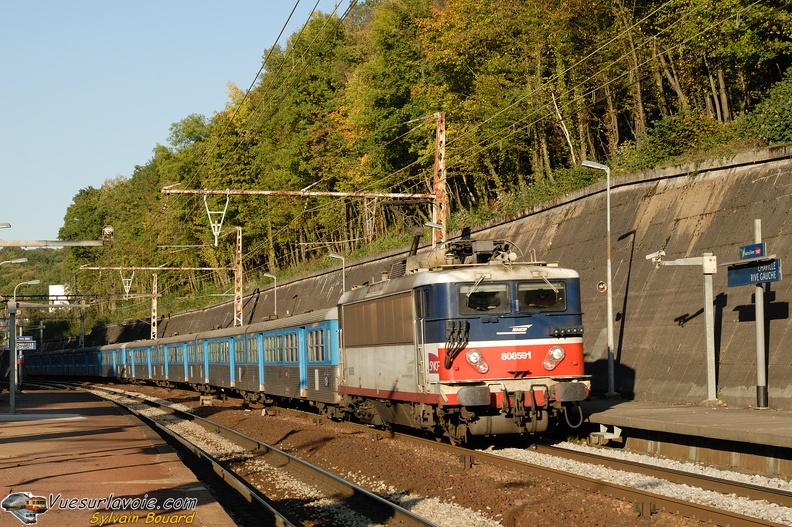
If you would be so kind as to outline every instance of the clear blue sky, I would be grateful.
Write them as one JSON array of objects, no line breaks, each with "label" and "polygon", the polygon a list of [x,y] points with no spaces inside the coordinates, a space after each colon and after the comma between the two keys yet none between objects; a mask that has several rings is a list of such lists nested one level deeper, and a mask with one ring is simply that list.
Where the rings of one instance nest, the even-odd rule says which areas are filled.
[{"label": "clear blue sky", "polygon": [[[274,43],[298,0],[0,0],[0,198],[0,222],[11,222],[12,228],[0,230],[0,238],[8,240],[56,240],[68,205],[81,188],[100,187],[105,180],[131,176],[136,165],[146,165],[156,144],[167,144],[170,125],[194,113],[210,117],[225,106],[229,81],[245,91],[254,80],[263,56]],[[281,45],[305,23],[317,0],[300,1],[281,39]],[[318,10],[329,14],[335,8],[335,0],[319,0]],[[349,2],[343,1],[337,13],[342,14]]]}]

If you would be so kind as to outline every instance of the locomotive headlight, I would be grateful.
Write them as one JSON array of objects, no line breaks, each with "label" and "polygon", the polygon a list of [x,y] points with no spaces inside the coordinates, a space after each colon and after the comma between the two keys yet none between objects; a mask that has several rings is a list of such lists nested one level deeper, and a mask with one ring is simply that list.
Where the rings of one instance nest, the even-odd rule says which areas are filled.
[{"label": "locomotive headlight", "polygon": [[563,348],[558,346],[553,346],[549,351],[549,358],[554,361],[559,362],[565,358],[565,352]]},{"label": "locomotive headlight", "polygon": [[469,364],[475,368],[479,373],[484,374],[489,371],[489,365],[485,362],[482,354],[479,350],[475,349],[470,349],[466,354],[466,359]]},{"label": "locomotive headlight", "polygon": [[563,360],[565,356],[565,352],[563,348],[559,346],[552,346],[548,352],[547,357],[543,363],[544,368],[549,371],[553,371],[559,362]]},{"label": "locomotive headlight", "polygon": [[467,352],[466,357],[467,362],[471,365],[475,366],[483,361],[483,357],[481,352],[476,349],[472,349]]}]

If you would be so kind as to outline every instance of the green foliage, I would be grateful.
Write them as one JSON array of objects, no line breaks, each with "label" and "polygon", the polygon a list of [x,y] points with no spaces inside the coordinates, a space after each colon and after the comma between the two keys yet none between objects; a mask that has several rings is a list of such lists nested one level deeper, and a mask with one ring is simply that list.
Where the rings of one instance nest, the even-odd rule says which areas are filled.
[{"label": "green foliage", "polygon": [[[110,179],[100,188],[80,189],[69,208],[59,235],[63,239],[96,239],[103,225],[113,224],[117,236],[112,248],[70,248],[58,267],[73,291],[98,299],[86,322],[101,329],[109,313],[127,318],[147,318],[148,299],[122,300],[120,272],[79,270],[80,266],[230,267],[235,256],[235,227],[242,227],[244,267],[251,288],[265,271],[284,277],[327,264],[327,252],[360,255],[409,244],[411,228],[431,219],[427,204],[383,205],[390,200],[327,196],[231,196],[217,248],[205,209],[223,210],[225,196],[163,196],[160,188],[344,192],[432,193],[437,112],[445,114],[449,230],[515,213],[593,183],[604,175],[578,166],[584,158],[608,161],[615,174],[654,168],[756,143],[790,143],[790,74],[783,75],[792,60],[792,7],[787,1],[699,0],[645,1],[626,5],[605,0],[544,2],[443,0],[372,0],[356,4],[347,18],[318,13],[281,48],[268,55],[263,74],[248,94],[230,85],[227,107],[209,118],[193,113],[171,126],[168,146],[155,145],[153,158],[133,170],[132,176]],[[162,312],[210,303],[233,288],[233,274],[227,271],[175,271],[158,273]],[[136,274],[131,294],[150,293],[151,273]]]},{"label": "green foliage", "polygon": [[661,119],[654,124],[641,139],[624,143],[614,160],[621,172],[639,171],[654,168],[662,164],[669,164],[679,161],[680,157],[711,149],[716,145],[725,142],[731,137],[730,127],[719,123],[702,114],[688,111]]},{"label": "green foliage", "polygon": [[752,112],[744,117],[740,124],[741,134],[747,136],[752,134],[769,145],[784,144],[792,143],[792,69],[789,69],[783,80],[771,88],[763,99]]}]

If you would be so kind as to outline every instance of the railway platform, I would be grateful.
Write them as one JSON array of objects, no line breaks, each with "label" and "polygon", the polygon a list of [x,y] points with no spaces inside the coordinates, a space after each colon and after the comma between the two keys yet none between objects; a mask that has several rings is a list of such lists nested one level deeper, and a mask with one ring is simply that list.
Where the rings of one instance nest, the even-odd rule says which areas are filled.
[{"label": "railway platform", "polygon": [[792,412],[770,409],[739,408],[717,405],[695,404],[676,404],[603,398],[586,401],[582,406],[587,422],[595,426],[602,425],[605,435],[603,443],[621,443],[633,450],[665,455],[670,457],[731,467],[764,474],[792,477]]},{"label": "railway platform", "polygon": [[[125,413],[112,404],[85,392],[68,390],[26,390],[16,397],[16,413],[9,414],[7,392],[0,400],[0,525],[11,525],[37,523],[41,525],[106,525],[124,523],[143,525],[181,525],[229,527],[237,525],[208,490],[182,462],[176,452],[155,432],[133,415]],[[20,507],[27,495],[31,507]]]}]

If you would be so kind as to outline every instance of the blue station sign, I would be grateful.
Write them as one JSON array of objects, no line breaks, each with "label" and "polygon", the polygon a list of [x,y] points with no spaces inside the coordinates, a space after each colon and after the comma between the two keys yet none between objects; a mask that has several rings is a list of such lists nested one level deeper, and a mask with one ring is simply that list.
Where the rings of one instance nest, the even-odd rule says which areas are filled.
[{"label": "blue station sign", "polygon": [[745,285],[753,285],[763,283],[780,281],[782,277],[781,264],[780,259],[767,259],[759,261],[742,264],[736,264],[729,266],[727,276],[728,286],[731,287]]},{"label": "blue station sign", "polygon": [[765,257],[765,246],[764,242],[760,242],[762,243],[757,243],[740,247],[740,259],[742,260],[754,258]]}]

